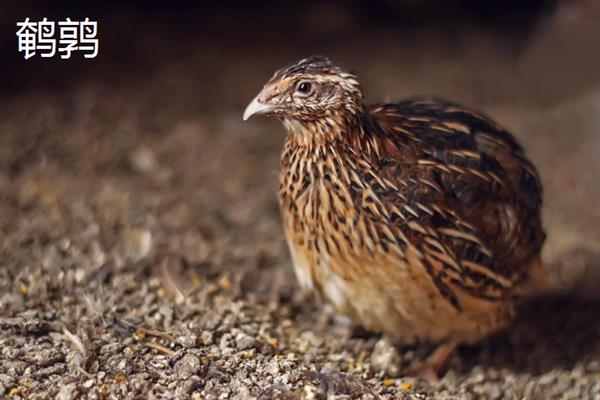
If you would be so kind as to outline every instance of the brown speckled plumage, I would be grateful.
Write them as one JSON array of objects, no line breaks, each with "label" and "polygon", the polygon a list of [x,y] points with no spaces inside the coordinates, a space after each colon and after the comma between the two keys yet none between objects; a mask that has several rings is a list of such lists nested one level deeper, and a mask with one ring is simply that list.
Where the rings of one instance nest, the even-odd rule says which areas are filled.
[{"label": "brown speckled plumage", "polygon": [[506,325],[513,313],[514,300],[527,284],[530,273],[540,266],[539,256],[544,237],[540,217],[542,189],[537,171],[513,137],[487,117],[449,102],[435,99],[415,99],[393,104],[363,105],[362,91],[354,75],[345,71],[324,57],[310,57],[277,72],[247,109],[245,118],[255,114],[274,115],[283,121],[288,133],[280,164],[279,195],[286,236],[300,284],[321,294],[341,313],[346,314],[365,327],[404,341],[420,339],[436,342],[472,342]]}]

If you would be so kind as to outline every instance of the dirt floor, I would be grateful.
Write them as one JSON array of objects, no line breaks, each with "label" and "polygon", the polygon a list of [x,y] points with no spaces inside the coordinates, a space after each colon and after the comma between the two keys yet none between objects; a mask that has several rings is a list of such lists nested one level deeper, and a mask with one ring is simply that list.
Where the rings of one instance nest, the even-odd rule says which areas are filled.
[{"label": "dirt floor", "polygon": [[[144,68],[143,60],[154,59],[164,36],[140,32],[138,63],[121,74],[119,65],[89,67],[86,77],[63,81],[61,90],[28,88],[0,98],[0,397],[12,399],[184,398],[201,399],[249,398],[564,399],[600,399],[600,174],[600,61],[592,57],[600,46],[599,12],[572,8],[541,21],[526,39],[515,44],[489,32],[411,32],[404,36],[377,27],[356,35],[346,34],[344,22],[326,35],[337,38],[332,45],[308,38],[293,48],[272,45],[266,37],[246,46],[235,34],[219,42],[197,39],[161,53],[161,61]],[[275,191],[279,152],[284,138],[277,121],[241,121],[243,108],[277,67],[313,52],[328,54],[356,70],[371,101],[399,99],[416,94],[436,94],[482,109],[513,131],[541,171],[546,189],[545,224],[549,235],[544,255],[551,271],[565,281],[562,293],[524,301],[514,327],[475,346],[462,346],[452,357],[438,385],[402,377],[401,368],[427,355],[430,346],[394,346],[375,334],[355,330],[296,286],[282,234]],[[238,43],[234,51],[224,50],[224,43]],[[60,62],[49,71],[60,75]]]}]

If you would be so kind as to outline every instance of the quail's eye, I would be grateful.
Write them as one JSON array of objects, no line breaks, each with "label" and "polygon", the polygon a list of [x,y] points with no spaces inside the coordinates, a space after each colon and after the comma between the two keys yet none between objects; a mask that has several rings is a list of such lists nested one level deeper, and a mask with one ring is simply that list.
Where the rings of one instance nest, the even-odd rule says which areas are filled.
[{"label": "quail's eye", "polygon": [[309,82],[304,81],[299,83],[296,90],[297,92],[305,95],[309,93],[312,89],[312,86],[310,82]]}]

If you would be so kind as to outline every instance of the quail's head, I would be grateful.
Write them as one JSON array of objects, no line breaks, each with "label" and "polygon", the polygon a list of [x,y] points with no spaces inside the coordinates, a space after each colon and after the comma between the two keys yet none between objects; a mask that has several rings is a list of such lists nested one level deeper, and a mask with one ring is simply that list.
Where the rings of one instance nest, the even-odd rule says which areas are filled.
[{"label": "quail's head", "polygon": [[362,108],[362,92],[354,74],[344,70],[327,58],[322,56],[312,56],[277,71],[247,107],[243,116],[244,121],[255,115],[274,116],[288,123],[325,121],[342,115],[357,114]]}]

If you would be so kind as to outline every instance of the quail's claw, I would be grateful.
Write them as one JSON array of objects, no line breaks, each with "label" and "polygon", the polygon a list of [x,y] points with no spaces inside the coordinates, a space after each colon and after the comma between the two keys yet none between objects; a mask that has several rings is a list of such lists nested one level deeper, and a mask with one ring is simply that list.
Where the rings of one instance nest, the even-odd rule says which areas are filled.
[{"label": "quail's claw", "polygon": [[429,383],[432,384],[439,382],[439,372],[446,362],[449,356],[455,348],[457,344],[454,342],[449,342],[438,346],[430,356],[421,364],[403,371],[406,376],[416,377],[423,379]]},{"label": "quail's claw", "polygon": [[430,365],[422,364],[404,371],[404,375],[407,376],[421,379],[425,381],[431,385],[437,384],[439,382],[438,371],[434,370]]}]

